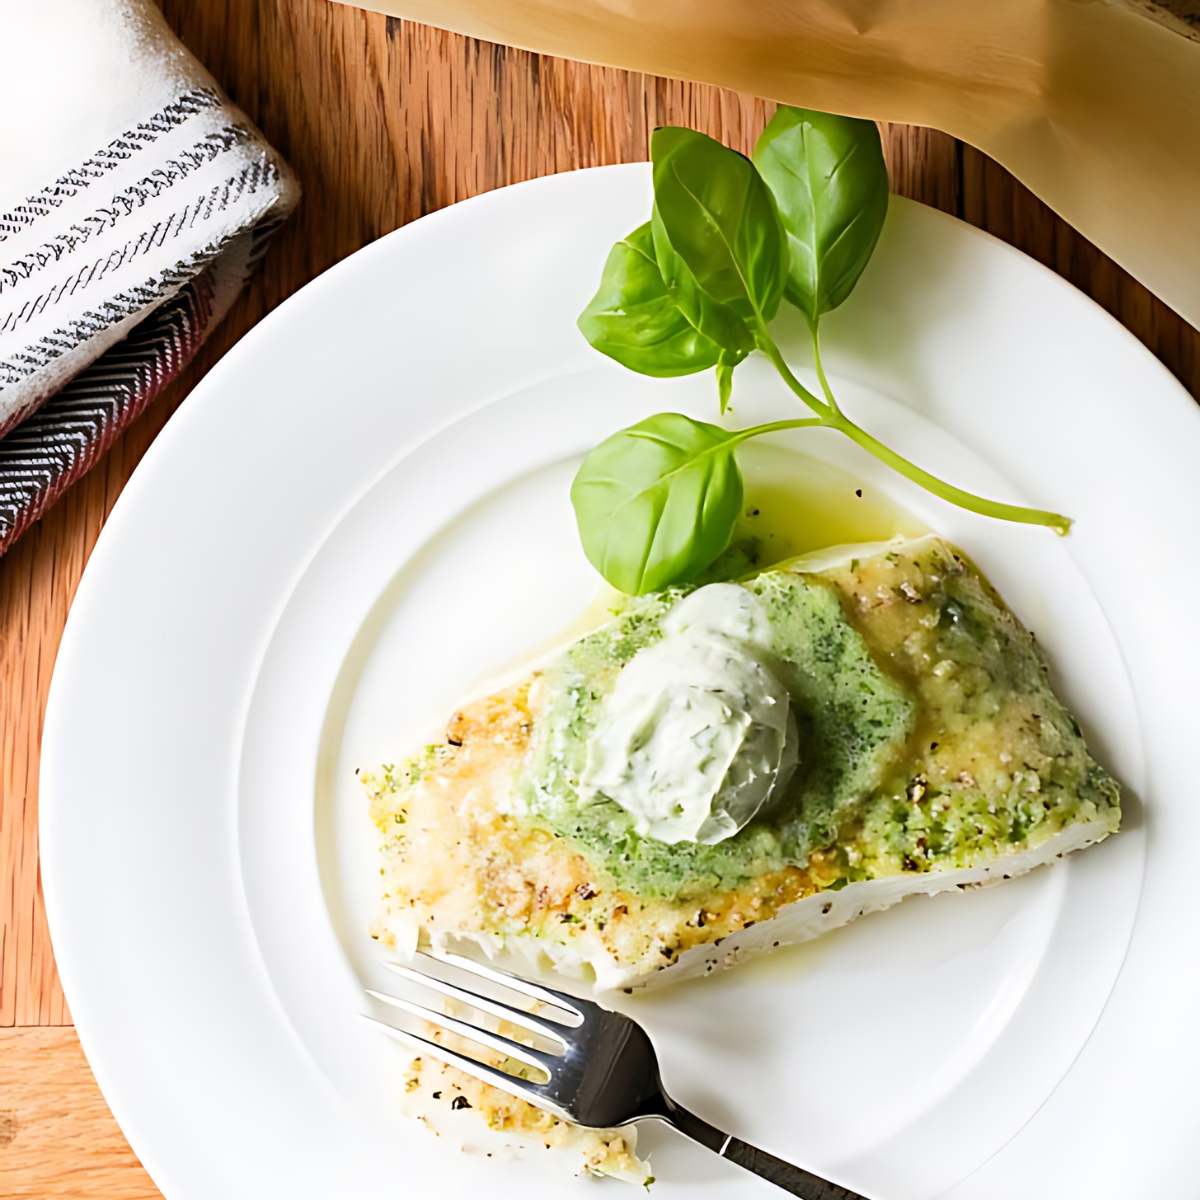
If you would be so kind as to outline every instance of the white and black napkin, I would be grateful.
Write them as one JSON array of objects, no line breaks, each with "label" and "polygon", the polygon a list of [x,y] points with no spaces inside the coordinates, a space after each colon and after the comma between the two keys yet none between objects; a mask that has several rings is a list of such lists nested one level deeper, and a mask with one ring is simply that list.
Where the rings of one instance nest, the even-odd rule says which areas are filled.
[{"label": "white and black napkin", "polygon": [[102,455],[117,435],[183,367],[229,308],[273,232],[298,200],[298,185],[287,166],[169,30],[157,9],[145,0],[6,0],[0,36],[0,553]]}]

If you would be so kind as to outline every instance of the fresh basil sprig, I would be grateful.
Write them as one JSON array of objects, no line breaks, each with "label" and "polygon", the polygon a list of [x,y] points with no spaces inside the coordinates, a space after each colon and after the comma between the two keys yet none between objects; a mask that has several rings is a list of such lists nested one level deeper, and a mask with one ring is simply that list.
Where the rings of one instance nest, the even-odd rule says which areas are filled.
[{"label": "fresh basil sprig", "polygon": [[[748,438],[790,427],[821,426],[836,429],[893,469],[944,499],[982,515],[1069,531],[1070,520],[1059,514],[997,502],[959,489],[903,458],[843,414],[821,363],[820,318],[845,301],[862,275],[880,235],[887,209],[887,179],[878,132],[870,122],[781,107],[760,137],[752,161],[694,130],[661,128],[652,137],[654,204],[650,220],[612,248],[598,292],[578,320],[590,344],[634,371],[653,376],[681,375],[716,368],[720,412],[727,410],[735,367],[754,349],[766,355],[790,390],[814,413],[735,432],[672,413],[659,414],[607,439],[586,457],[571,491],[584,552],[604,577],[625,592],[644,593],[695,577],[729,544],[743,494],[735,448]],[[819,397],[795,376],[768,330],[784,298],[804,313],[810,332]]]}]

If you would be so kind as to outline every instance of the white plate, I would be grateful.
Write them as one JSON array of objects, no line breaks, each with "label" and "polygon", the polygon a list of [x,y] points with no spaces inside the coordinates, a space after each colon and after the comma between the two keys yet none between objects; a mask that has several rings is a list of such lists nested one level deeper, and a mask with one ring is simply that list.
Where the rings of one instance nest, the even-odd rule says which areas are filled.
[{"label": "white plate", "polygon": [[[366,930],[374,884],[367,820],[352,768],[397,756],[482,677],[540,646],[594,597],[597,584],[577,547],[565,490],[579,453],[602,435],[657,408],[713,414],[711,379],[642,380],[590,351],[573,327],[611,242],[647,211],[647,169],[635,165],[558,176],[489,194],[416,222],[339,265],[264,321],[213,370],[156,441],[110,518],[73,605],[52,689],[42,760],[42,870],[59,969],[89,1060],[130,1141],[168,1197],[561,1196],[585,1189],[541,1159],[522,1165],[467,1158],[393,1117],[398,1054],[358,1022],[361,983],[377,968]],[[1200,420],[1189,398],[1136,341],[1076,291],[1011,249],[931,209],[895,201],[879,250],[853,299],[828,322],[830,371],[864,423],[929,466],[977,489],[1061,509],[1079,519],[1070,539],[975,519],[882,474],[854,448],[822,433],[799,444],[881,488],[971,551],[1046,645],[1062,689],[1101,755],[1127,784],[1126,829],[1096,851],[991,892],[911,903],[755,967],[632,1003],[653,1030],[677,1097],[740,1135],[885,1198],[1184,1194],[1191,1187],[1200,1050],[1194,768]],[[668,1136],[654,1137],[658,1197],[775,1195],[766,1185]],[[788,397],[754,361],[737,373],[738,420],[777,416]]]}]

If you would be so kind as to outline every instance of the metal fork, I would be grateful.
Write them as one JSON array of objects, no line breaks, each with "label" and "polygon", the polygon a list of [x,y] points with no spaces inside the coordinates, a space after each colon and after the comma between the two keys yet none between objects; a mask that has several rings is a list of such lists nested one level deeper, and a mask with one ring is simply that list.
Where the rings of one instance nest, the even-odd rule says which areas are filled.
[{"label": "metal fork", "polygon": [[[613,1129],[644,1119],[663,1121],[693,1140],[792,1194],[810,1200],[866,1200],[859,1194],[773,1156],[707,1123],[671,1099],[663,1089],[655,1051],[643,1028],[632,1019],[587,1000],[534,983],[472,959],[440,951],[418,953],[410,963],[388,962],[383,965],[402,978],[499,1020],[554,1048],[542,1049],[402,997],[367,989],[374,999],[545,1075],[544,1081],[534,1081],[460,1053],[439,1042],[372,1017],[366,1018],[396,1040],[580,1126]],[[535,1013],[428,973],[427,965],[435,962],[455,969],[548,1008]]]}]

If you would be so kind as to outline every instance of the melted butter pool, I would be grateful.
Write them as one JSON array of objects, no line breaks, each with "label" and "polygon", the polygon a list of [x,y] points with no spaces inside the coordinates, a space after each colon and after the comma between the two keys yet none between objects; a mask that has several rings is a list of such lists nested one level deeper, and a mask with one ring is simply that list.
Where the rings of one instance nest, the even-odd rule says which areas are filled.
[{"label": "melted butter pool", "polygon": [[743,513],[735,529],[734,542],[751,537],[759,544],[758,570],[802,553],[845,543],[878,541],[897,536],[919,536],[929,531],[907,511],[856,476],[827,462],[764,442],[748,443],[738,454],[746,486]]}]

